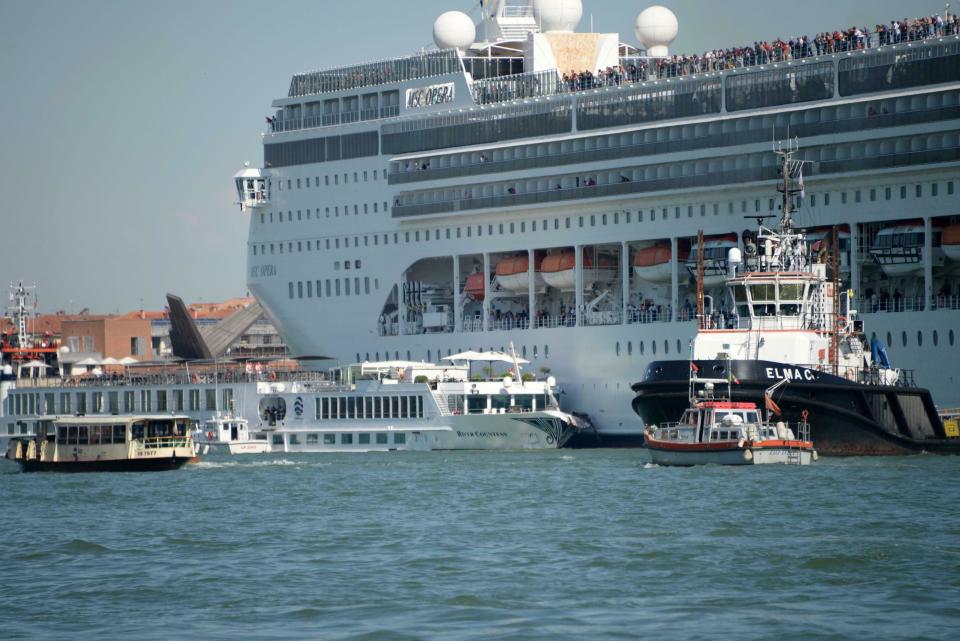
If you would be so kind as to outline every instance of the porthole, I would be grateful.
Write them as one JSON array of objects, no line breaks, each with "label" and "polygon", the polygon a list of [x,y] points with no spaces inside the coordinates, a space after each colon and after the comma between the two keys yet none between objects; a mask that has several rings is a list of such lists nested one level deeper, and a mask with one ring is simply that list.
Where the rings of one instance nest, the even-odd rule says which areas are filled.
[{"label": "porthole", "polygon": [[538,346],[536,345],[534,345],[533,350],[533,358],[536,359],[538,358]]},{"label": "porthole", "polygon": [[628,356],[631,356],[632,354],[633,349],[632,345],[632,341],[628,341],[627,346],[627,350]]},{"label": "porthole", "polygon": [[550,346],[546,345],[544,347],[544,357],[548,359],[549,357],[549,347]]},{"label": "porthole", "polygon": [[664,354],[669,354],[669,344],[668,340],[665,339],[664,342]]},{"label": "porthole", "polygon": [[918,329],[917,334],[917,343],[918,347],[922,347],[923,342],[923,338],[922,331]]},{"label": "porthole", "polygon": [[656,356],[657,350],[657,344],[655,340],[654,339],[651,343],[652,354]]},{"label": "porthole", "polygon": [[641,355],[643,355],[645,351],[645,346],[643,341],[642,340],[639,344],[639,350]]},{"label": "porthole", "polygon": [[903,347],[907,347],[907,335],[906,331],[902,331],[902,343]]},{"label": "porthole", "polygon": [[891,332],[887,332],[886,337],[886,345],[892,347],[892,337]]},{"label": "porthole", "polygon": [[939,339],[938,336],[938,332],[937,330],[933,330],[932,335],[932,339],[934,347],[938,346]]},{"label": "porthole", "polygon": [[428,350],[427,355],[427,359],[426,359],[428,363],[432,362],[432,350]]},{"label": "porthole", "polygon": [[949,345],[952,346],[954,345],[954,338],[955,340],[954,334],[954,330],[950,329],[948,333],[948,337]]},{"label": "porthole", "polygon": [[521,350],[523,359],[524,358],[525,360],[527,356],[527,349],[525,345],[524,345]]},{"label": "porthole", "polygon": [[619,340],[618,342],[616,342],[615,350],[618,357],[620,356],[621,348]]},{"label": "porthole", "polygon": [[677,353],[680,354],[682,353],[682,344],[680,339],[677,339],[676,344],[677,342]]}]

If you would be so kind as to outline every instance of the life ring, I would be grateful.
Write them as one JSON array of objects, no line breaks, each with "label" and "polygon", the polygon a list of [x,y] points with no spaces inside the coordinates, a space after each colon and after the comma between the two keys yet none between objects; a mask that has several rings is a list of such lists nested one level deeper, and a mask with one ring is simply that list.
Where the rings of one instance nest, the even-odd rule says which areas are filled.
[{"label": "life ring", "polygon": [[845,329],[847,325],[847,318],[841,316],[837,318],[837,330],[839,331]]},{"label": "life ring", "polygon": [[554,442],[554,437],[551,435],[547,435],[546,438],[546,443],[549,444],[553,444]]},{"label": "life ring", "polygon": [[214,438],[214,434],[212,431],[208,431],[206,435],[207,439],[207,440],[212,441]]},{"label": "life ring", "polygon": [[802,419],[805,423],[808,421],[809,413],[807,409],[804,409],[801,414]]},{"label": "life ring", "polygon": [[277,375],[275,371],[271,371],[269,375],[269,380],[272,381],[276,381],[277,379]]}]

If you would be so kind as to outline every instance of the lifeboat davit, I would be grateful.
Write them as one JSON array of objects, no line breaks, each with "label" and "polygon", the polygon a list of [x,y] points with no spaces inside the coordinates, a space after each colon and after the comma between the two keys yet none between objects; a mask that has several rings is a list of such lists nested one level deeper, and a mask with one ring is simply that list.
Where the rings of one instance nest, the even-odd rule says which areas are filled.
[{"label": "lifeboat davit", "polygon": [[[649,282],[658,283],[672,283],[672,255],[670,243],[641,248],[636,252],[633,263],[636,277]],[[685,263],[689,257],[689,249],[682,246],[678,248],[678,261]]]},{"label": "lifeboat davit", "polygon": [[953,224],[945,228],[942,234],[941,244],[943,252],[947,259],[954,261],[960,261],[960,224]]},{"label": "lifeboat davit", "polygon": [[[921,274],[924,268],[923,259],[925,240],[924,224],[917,222],[894,224],[879,231],[869,252],[885,274],[892,277]],[[943,264],[944,253],[939,245],[934,241],[931,259],[935,267]],[[931,227],[936,239],[937,233],[942,231],[943,227]]]},{"label": "lifeboat davit", "polygon": [[[496,265],[496,281],[503,290],[516,293],[529,293],[529,258],[527,254],[503,257]],[[534,262],[534,284],[535,290],[541,290],[545,285],[544,279],[540,273],[543,257],[535,255]]]},{"label": "lifeboat davit", "polygon": [[484,300],[484,277],[483,273],[475,273],[467,276],[464,289],[464,293],[474,300],[479,302]]},{"label": "lifeboat davit", "polygon": [[[544,258],[541,265],[541,274],[546,284],[562,291],[574,291],[576,287],[575,258],[574,250],[570,249],[553,253]],[[583,289],[589,289],[597,282],[608,282],[616,278],[617,270],[616,261],[608,257],[600,257],[595,266],[593,258],[584,251],[583,258]]]},{"label": "lifeboat davit", "polygon": [[[738,238],[736,232],[728,235],[704,237],[704,287],[714,287],[724,284],[727,277],[728,251],[738,246]],[[686,264],[688,269],[693,278],[697,277],[698,244],[693,242]]]}]

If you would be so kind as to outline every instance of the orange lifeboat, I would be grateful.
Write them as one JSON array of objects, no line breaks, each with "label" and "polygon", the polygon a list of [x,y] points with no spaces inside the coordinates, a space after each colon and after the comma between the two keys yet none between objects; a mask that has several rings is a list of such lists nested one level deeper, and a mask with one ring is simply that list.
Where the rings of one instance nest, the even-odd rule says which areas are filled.
[{"label": "orange lifeboat", "polygon": [[[526,253],[502,258],[497,264],[495,272],[497,284],[504,290],[520,294],[529,292],[529,258]],[[535,290],[542,289],[545,283],[540,271],[544,259],[542,255],[534,255],[534,284]]]},{"label": "orange lifeboat", "polygon": [[[661,243],[653,246],[641,248],[636,252],[633,263],[636,277],[654,283],[670,283],[672,279],[672,252],[669,244]],[[678,247],[678,262],[686,262],[689,257],[689,248],[682,245]]]},{"label": "orange lifeboat", "polygon": [[[730,249],[738,247],[738,237],[736,233],[730,233],[725,235],[704,237],[704,286],[711,287],[723,285],[727,276],[728,253]],[[697,263],[699,250],[697,242],[693,242],[686,264],[691,276],[697,278]]]},{"label": "orange lifeboat", "polygon": [[960,261],[960,224],[953,224],[948,226],[943,230],[941,238],[941,247],[947,259],[954,261]]},{"label": "orange lifeboat", "polygon": [[[575,257],[574,249],[566,249],[546,256],[543,260],[541,267],[542,276],[547,285],[565,291],[572,291],[576,289]],[[609,282],[616,277],[617,270],[616,261],[612,258],[600,256],[595,266],[591,255],[584,251],[583,258],[583,289],[589,289],[597,282]]]},{"label": "orange lifeboat", "polygon": [[469,297],[478,302],[484,300],[484,277],[483,273],[475,273],[467,276],[465,284],[464,291]]}]

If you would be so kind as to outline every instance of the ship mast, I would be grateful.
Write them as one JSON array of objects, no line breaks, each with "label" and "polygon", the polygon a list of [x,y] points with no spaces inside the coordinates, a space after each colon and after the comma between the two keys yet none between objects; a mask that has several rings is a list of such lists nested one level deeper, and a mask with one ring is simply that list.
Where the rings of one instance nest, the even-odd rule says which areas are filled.
[{"label": "ship mast", "polygon": [[21,281],[16,287],[11,284],[10,302],[15,303],[9,308],[10,316],[17,330],[16,343],[11,346],[21,349],[26,349],[32,344],[32,338],[28,331],[27,322],[29,315],[27,305],[27,301],[29,296],[28,289],[34,289],[35,287],[25,287]]}]

